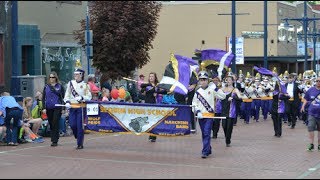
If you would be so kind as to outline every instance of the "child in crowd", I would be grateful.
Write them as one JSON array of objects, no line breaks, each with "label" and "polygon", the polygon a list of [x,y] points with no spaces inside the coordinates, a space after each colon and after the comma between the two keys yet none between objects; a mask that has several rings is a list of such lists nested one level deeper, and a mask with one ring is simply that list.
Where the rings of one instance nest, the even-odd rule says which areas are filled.
[{"label": "child in crowd", "polygon": [[102,96],[102,101],[109,101],[110,97],[110,90],[106,88],[102,88],[102,94],[103,98]]}]

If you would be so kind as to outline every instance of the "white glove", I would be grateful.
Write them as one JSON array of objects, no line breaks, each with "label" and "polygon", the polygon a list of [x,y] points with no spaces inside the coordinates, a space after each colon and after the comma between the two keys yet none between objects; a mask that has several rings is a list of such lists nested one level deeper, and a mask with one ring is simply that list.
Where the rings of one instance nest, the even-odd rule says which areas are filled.
[{"label": "white glove", "polygon": [[71,107],[70,103],[66,103],[65,106],[67,108],[71,108]]},{"label": "white glove", "polygon": [[82,96],[79,96],[75,97],[75,100],[80,101],[83,99]]},{"label": "white glove", "polygon": [[201,112],[198,112],[197,115],[198,120],[199,119],[203,119],[203,116]]}]

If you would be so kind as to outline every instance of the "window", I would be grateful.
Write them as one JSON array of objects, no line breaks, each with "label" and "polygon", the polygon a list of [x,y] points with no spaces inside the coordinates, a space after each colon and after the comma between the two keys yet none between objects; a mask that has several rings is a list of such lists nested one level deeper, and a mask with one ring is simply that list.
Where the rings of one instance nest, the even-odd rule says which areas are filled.
[{"label": "window", "polygon": [[294,27],[290,27],[288,30],[288,39],[286,39],[290,42],[295,42],[296,40],[296,36]]},{"label": "window", "polygon": [[287,30],[285,28],[283,23],[281,23],[278,27],[278,40],[281,41],[285,41],[287,36]]}]

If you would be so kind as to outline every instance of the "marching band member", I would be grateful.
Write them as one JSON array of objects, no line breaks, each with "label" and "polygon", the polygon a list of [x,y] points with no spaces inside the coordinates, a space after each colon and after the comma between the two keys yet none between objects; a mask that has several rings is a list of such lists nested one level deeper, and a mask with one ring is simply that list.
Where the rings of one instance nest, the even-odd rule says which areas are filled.
[{"label": "marching band member", "polygon": [[285,113],[285,101],[289,99],[289,97],[285,95],[286,93],[286,91],[284,83],[277,81],[273,93],[273,98],[272,105],[271,116],[273,121],[274,131],[275,132],[274,136],[279,137],[281,137],[282,133],[282,119]]},{"label": "marching band member", "polygon": [[230,147],[232,133],[235,119],[237,118],[236,107],[236,102],[241,99],[241,95],[239,90],[235,87],[234,86],[234,80],[233,76],[227,76],[226,78],[227,84],[225,85],[227,86],[222,89],[226,96],[226,98],[222,100],[222,115],[226,117],[226,119],[223,119],[222,124],[225,136],[225,140],[227,148],[228,147]]},{"label": "marching band member", "polygon": [[[212,138],[215,139],[216,139],[220,128],[221,119],[214,119],[212,127],[213,134]],[[221,101],[220,99],[216,99],[215,110],[215,116],[221,116],[222,110],[222,106]],[[220,78],[219,80],[218,76],[214,76],[212,80],[213,82],[216,86],[216,87],[221,88]]]},{"label": "marching band member", "polygon": [[253,93],[253,89],[250,84],[250,74],[248,71],[247,73],[244,84],[244,90],[241,94],[242,101],[243,101],[241,106],[241,110],[244,117],[244,122],[247,124],[249,124],[249,122],[251,115],[251,109],[252,103],[251,94]]},{"label": "marching band member", "polygon": [[272,99],[273,93],[272,93],[274,89],[270,82],[269,83],[269,78],[268,76],[264,76],[263,78],[263,82],[261,82],[263,91],[262,94],[261,99],[262,113],[265,121],[267,118],[268,114],[271,110]]},{"label": "marching band member", "polygon": [[261,105],[261,97],[263,94],[263,90],[261,85],[260,84],[260,77],[261,79],[260,73],[257,73],[253,84],[252,85],[253,90],[252,97],[253,100],[252,105],[252,114],[257,123],[258,121],[259,123],[259,116]]},{"label": "marching band member", "polygon": [[288,77],[288,81],[285,86],[286,86],[287,92],[285,95],[289,96],[291,98],[287,101],[286,102],[286,112],[288,119],[288,126],[291,126],[291,129],[294,129],[296,124],[296,113],[300,103],[299,95],[300,91],[298,87],[298,84],[294,82],[294,75],[290,74]]},{"label": "marching band member", "polygon": [[213,84],[209,86],[209,76],[208,72],[204,71],[200,71],[198,75],[200,86],[201,87],[197,90],[192,102],[192,105],[196,106],[192,110],[197,116],[199,120],[199,123],[202,134],[202,140],[203,144],[202,153],[202,158],[206,158],[212,153],[211,142],[211,132],[213,120],[214,119],[210,119],[210,117],[214,117],[215,113],[215,98],[222,99],[226,97],[222,90],[217,88],[215,84]]},{"label": "marching band member", "polygon": [[[77,140],[77,145],[76,149],[83,149],[84,133],[83,123],[83,119],[85,116],[85,112],[87,112],[82,109],[85,107],[84,101],[87,101],[92,99],[92,95],[90,91],[90,88],[88,84],[84,82],[84,77],[85,71],[80,68],[77,68],[74,72],[74,80],[69,81],[69,82],[66,89],[64,100],[65,103],[66,101],[66,108],[70,108],[69,115],[69,120],[74,136]],[[70,105],[80,105],[80,108],[75,108]]]}]

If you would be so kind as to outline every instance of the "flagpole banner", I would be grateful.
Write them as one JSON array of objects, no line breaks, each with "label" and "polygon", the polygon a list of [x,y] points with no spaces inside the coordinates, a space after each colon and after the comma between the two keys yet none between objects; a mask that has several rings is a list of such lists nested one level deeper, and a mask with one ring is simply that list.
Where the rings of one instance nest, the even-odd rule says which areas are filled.
[{"label": "flagpole banner", "polygon": [[143,134],[150,134],[164,136],[181,136],[190,134],[191,107],[187,105],[171,105],[155,104],[133,103],[98,102],[94,101],[87,102],[87,112],[92,110],[98,107],[96,113],[89,113],[86,118],[86,130],[87,130],[105,133],[133,133],[138,135]]},{"label": "flagpole banner", "polygon": [[[235,41],[236,45],[235,56],[236,54],[236,64],[244,64],[244,38],[242,37],[236,37]],[[232,51],[232,37],[229,37],[229,51]]]}]

